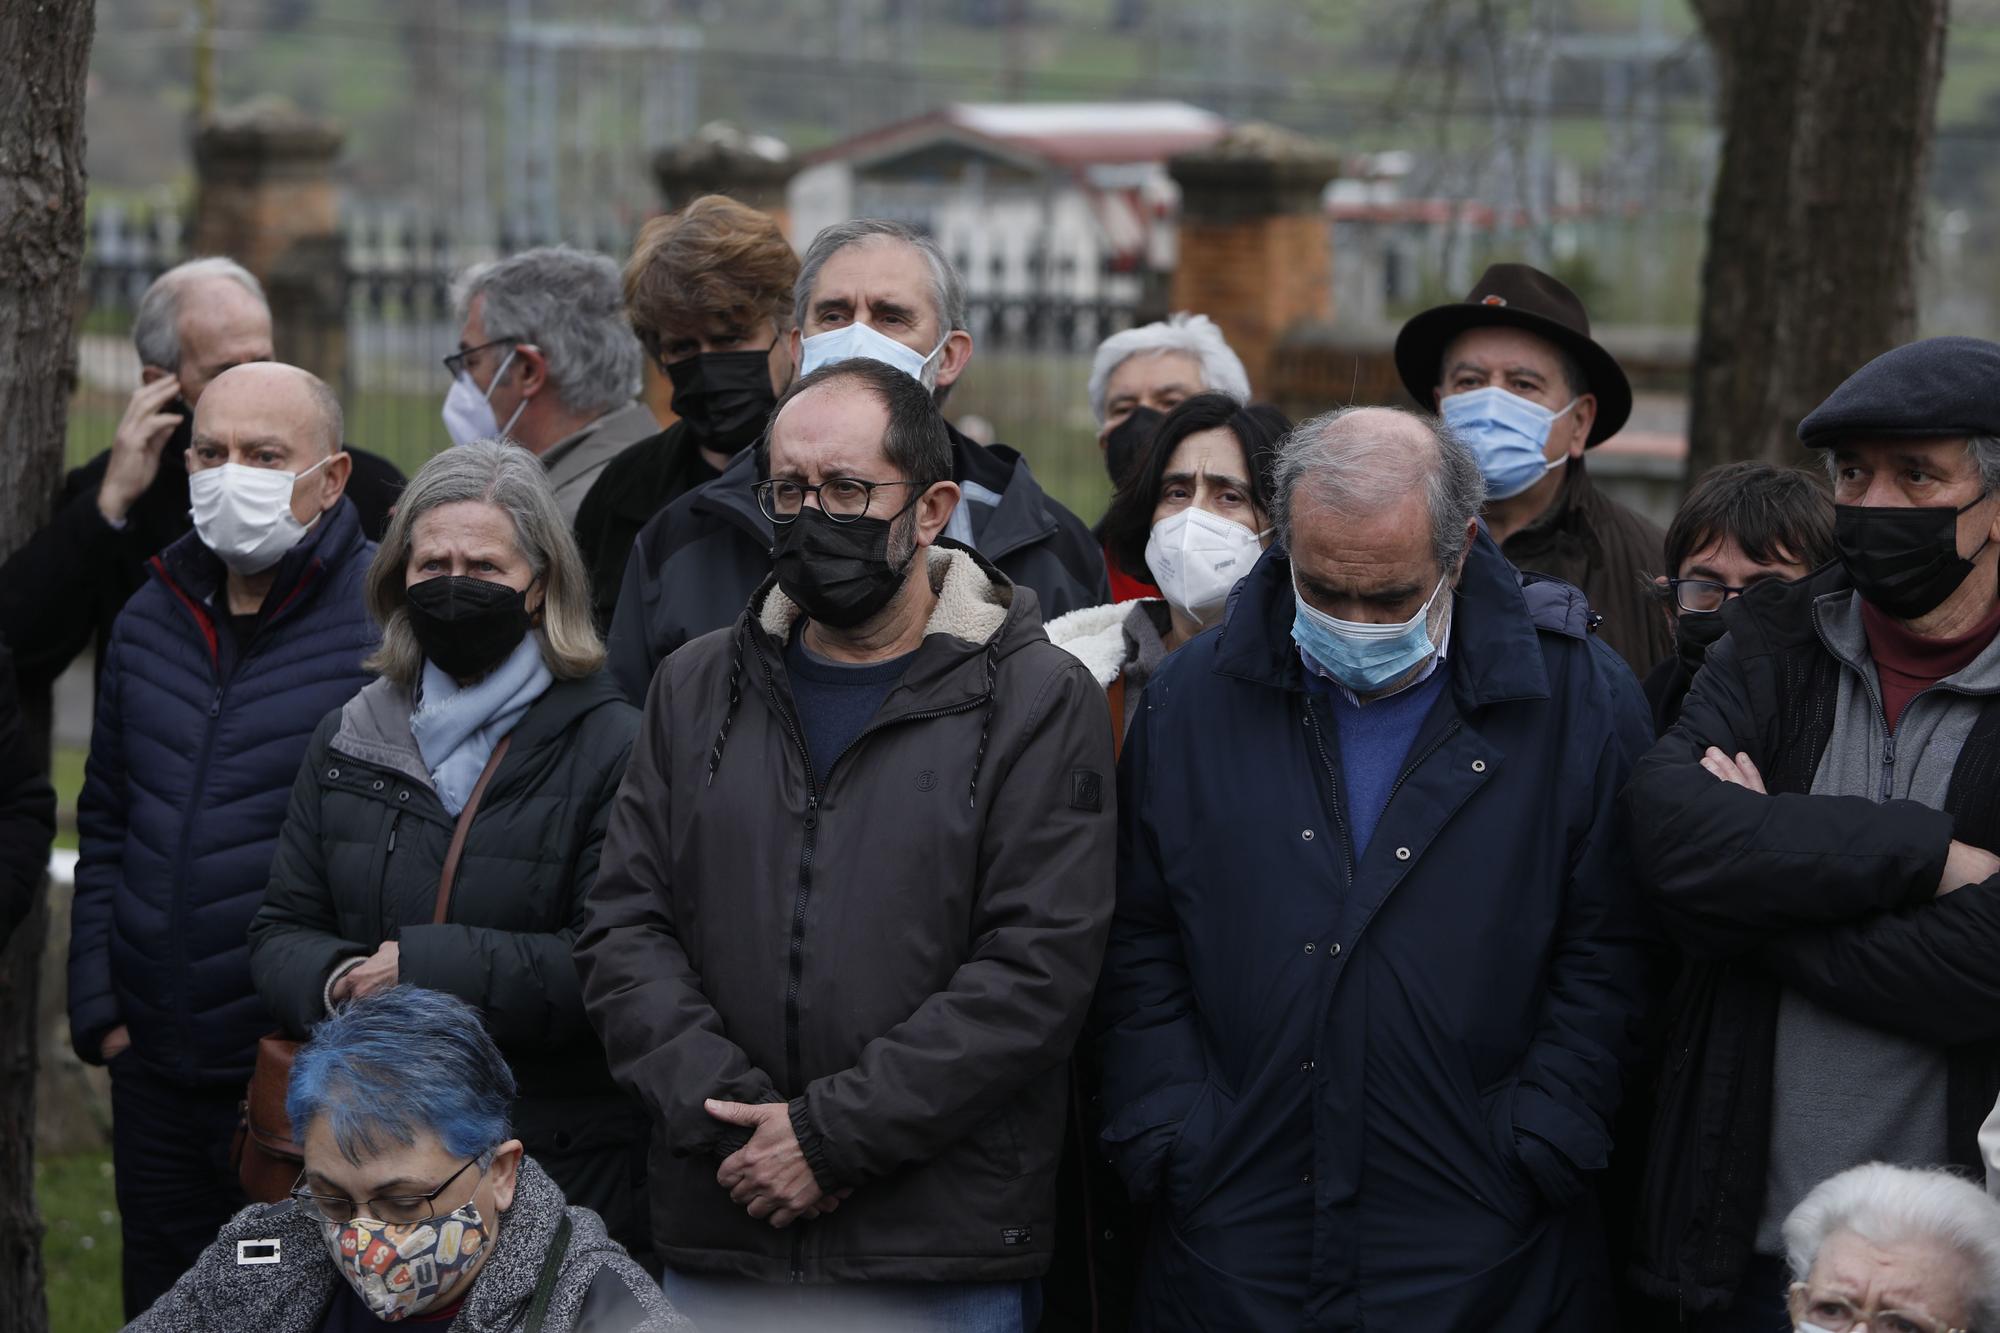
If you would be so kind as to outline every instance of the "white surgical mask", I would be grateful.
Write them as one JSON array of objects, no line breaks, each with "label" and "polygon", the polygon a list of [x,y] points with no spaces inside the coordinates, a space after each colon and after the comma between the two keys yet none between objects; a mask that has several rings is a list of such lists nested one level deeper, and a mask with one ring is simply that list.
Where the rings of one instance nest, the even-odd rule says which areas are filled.
[{"label": "white surgical mask", "polygon": [[468,370],[457,376],[447,393],[441,412],[445,428],[454,445],[462,446],[482,439],[505,438],[528,403],[524,397],[504,427],[500,426],[490,403],[491,394],[515,356],[515,349],[510,347],[484,393],[478,389]]},{"label": "white surgical mask", "polygon": [[949,333],[928,356],[921,356],[913,349],[857,321],[804,339],[801,346],[800,376],[809,375],[822,366],[853,358],[871,359],[899,369],[928,389],[935,389],[940,354],[949,337]]},{"label": "white surgical mask", "polygon": [[332,454],[298,474],[230,462],[190,473],[191,518],[201,541],[238,575],[256,575],[276,564],[303,536],[309,526],[299,522],[290,509],[294,485],[331,461]]},{"label": "white surgical mask", "polygon": [[1225,608],[1230,591],[1260,558],[1262,534],[1191,505],[1153,526],[1144,554],[1146,564],[1168,605],[1205,627],[1214,624]]}]

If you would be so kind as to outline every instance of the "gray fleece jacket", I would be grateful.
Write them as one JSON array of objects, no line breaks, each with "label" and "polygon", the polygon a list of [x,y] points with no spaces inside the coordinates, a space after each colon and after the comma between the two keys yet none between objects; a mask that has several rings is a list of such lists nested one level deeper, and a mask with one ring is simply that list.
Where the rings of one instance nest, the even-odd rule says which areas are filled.
[{"label": "gray fleece jacket", "polygon": [[[595,1213],[567,1205],[560,1189],[532,1159],[523,1158],[513,1205],[501,1215],[498,1246],[473,1280],[471,1293],[446,1333],[525,1333],[534,1292],[562,1216],[569,1215],[572,1231],[542,1328],[545,1333],[689,1333],[693,1325],[673,1311],[655,1282],[608,1237]],[[135,1333],[316,1333],[340,1277],[325,1246],[318,1221],[289,1201],[274,1205],[253,1205],[231,1220],[190,1271],[126,1329]]]}]

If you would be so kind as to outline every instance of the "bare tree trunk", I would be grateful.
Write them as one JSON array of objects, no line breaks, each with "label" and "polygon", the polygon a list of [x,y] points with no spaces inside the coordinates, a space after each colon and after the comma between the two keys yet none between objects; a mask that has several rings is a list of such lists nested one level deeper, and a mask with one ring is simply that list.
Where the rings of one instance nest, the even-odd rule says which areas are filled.
[{"label": "bare tree trunk", "polygon": [[1794,434],[1798,421],[1860,364],[1912,337],[1916,312],[1915,267],[1949,0],[1691,0],[1720,68],[1724,147],[1709,220],[1690,422],[1690,477],[1719,462],[1749,457],[1794,464],[1803,458]]},{"label": "bare tree trunk", "polygon": [[[0,423],[0,559],[13,550],[44,520],[62,470],[67,403],[73,380],[72,326],[83,243],[84,202],[84,89],[93,25],[92,0],[0,1]],[[13,1333],[40,1333],[47,1328],[40,1223],[35,1205],[33,1167],[38,975],[46,925],[46,907],[38,906],[0,953],[0,1328]]]}]

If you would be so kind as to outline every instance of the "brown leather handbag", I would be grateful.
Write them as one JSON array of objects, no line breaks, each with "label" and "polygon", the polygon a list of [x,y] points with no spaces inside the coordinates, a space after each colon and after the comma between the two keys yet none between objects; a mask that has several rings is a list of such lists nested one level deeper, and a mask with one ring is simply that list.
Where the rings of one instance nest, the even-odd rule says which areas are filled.
[{"label": "brown leather handbag", "polygon": [[[240,1106],[240,1121],[232,1147],[240,1185],[250,1202],[270,1204],[285,1200],[303,1170],[303,1147],[294,1137],[285,1106],[294,1059],[301,1043],[276,1032],[259,1039],[252,1077]],[[497,743],[456,821],[440,877],[432,924],[444,924],[469,830],[488,783],[511,743],[511,733]]]}]

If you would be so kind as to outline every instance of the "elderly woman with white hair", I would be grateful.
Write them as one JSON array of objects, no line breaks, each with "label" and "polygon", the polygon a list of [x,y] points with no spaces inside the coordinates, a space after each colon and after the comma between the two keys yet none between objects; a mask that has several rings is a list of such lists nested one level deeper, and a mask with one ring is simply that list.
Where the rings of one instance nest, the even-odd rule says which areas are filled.
[{"label": "elderly woman with white hair", "polygon": [[636,735],[638,715],[605,674],[580,555],[541,465],[521,447],[483,440],[433,457],[412,480],[366,578],[368,606],[382,628],[381,648],[367,664],[381,676],[319,724],[296,782],[264,902],[249,932],[256,987],[289,1036],[300,1037],[341,1004],[406,982],[457,996],[476,1008],[520,1080],[515,1130],[571,1200],[599,1211],[614,1237],[644,1260],[649,1249],[645,1195],[646,1113],[615,1085],[585,1013],[571,949],[596,872],[610,807]]},{"label": "elderly woman with white hair", "polygon": [[1876,1163],[1851,1168],[1818,1185],[1789,1215],[1783,1229],[1793,1278],[1788,1301],[1792,1326],[1801,1333],[1845,1333],[1865,1327],[1870,1333],[1990,1333],[2000,1326],[2000,1205],[1974,1184],[1943,1170],[1905,1168]]}]

